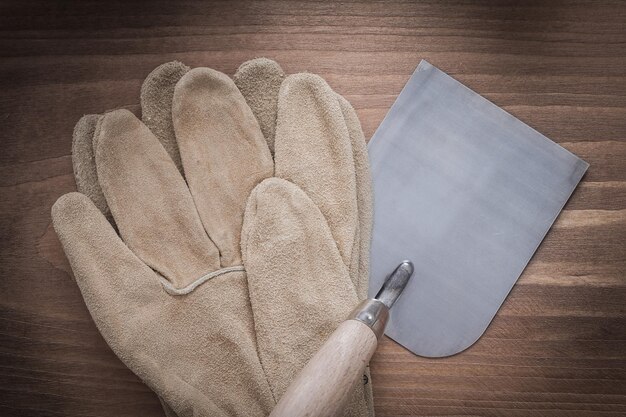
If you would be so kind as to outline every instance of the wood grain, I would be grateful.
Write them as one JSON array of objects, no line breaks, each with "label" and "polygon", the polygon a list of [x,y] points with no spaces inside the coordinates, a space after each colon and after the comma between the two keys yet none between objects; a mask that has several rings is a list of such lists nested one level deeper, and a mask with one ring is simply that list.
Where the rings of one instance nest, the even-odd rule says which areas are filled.
[{"label": "wood grain", "polygon": [[371,364],[377,416],[440,415],[531,416],[626,416],[626,2],[561,1],[431,1],[290,2],[94,2],[17,1],[0,3],[0,132],[0,277],[0,414],[10,416],[162,416],[158,400],[111,352],[91,321],[50,224],[50,207],[58,196],[75,189],[69,153],[73,126],[81,115],[123,106],[137,106],[141,80],[157,65],[176,58],[192,66],[207,65],[232,75],[241,62],[261,55],[276,59],[288,73],[307,70],[321,75],[356,107],[367,137],[371,136],[420,60],[424,58],[592,164],[588,172],[484,336],[473,347],[454,357],[436,360],[415,357],[391,341],[383,340]]}]

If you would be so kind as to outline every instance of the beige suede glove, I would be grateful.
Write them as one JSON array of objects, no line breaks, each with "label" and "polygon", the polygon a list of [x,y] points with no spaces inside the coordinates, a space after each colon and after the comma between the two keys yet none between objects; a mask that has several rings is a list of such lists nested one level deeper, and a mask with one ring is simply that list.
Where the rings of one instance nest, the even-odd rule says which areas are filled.
[{"label": "beige suede glove", "polygon": [[[355,272],[365,264],[358,253],[362,248],[359,226],[365,216],[356,216],[358,203],[369,199],[369,187],[365,196],[356,191],[365,183],[369,185],[364,141],[353,109],[315,76],[293,76],[285,84],[281,93],[276,141],[276,173],[298,184],[314,197],[309,197],[293,184],[276,179],[266,181],[254,191],[248,203],[243,233],[242,249],[247,270],[259,355],[275,400],[281,395],[290,380],[356,302],[354,290],[343,277],[352,277],[356,286],[364,279]],[[170,276],[161,271],[172,271],[167,259],[156,268],[148,262],[151,251],[141,247],[147,241],[157,241],[156,252],[169,250],[162,238],[171,237],[167,227],[155,233],[153,224],[137,225],[145,206],[130,214],[115,208],[122,201],[134,206],[134,200],[139,201],[154,167],[164,164],[170,172],[158,180],[161,193],[176,196],[166,191],[163,184],[173,182],[171,164],[148,163],[149,169],[141,168],[142,163],[128,154],[158,154],[153,140],[137,140],[144,148],[129,146],[133,136],[150,136],[149,132],[127,113],[115,112],[104,117],[96,130],[96,150],[97,174],[114,217],[127,244],[150,266],[170,281],[162,281],[171,293],[187,293],[188,298],[218,279],[217,274],[238,275],[239,259],[240,195],[245,194],[249,178],[258,179],[258,168],[244,157],[250,149],[229,139],[243,132],[257,150],[259,133],[241,115],[243,106],[231,87],[223,85],[214,88],[212,100],[199,93],[211,77],[190,75],[177,90],[173,115],[185,173],[196,205],[205,230],[219,249],[221,270],[198,280],[176,282],[177,270]],[[164,77],[156,70],[143,86],[144,120],[152,114],[152,128],[172,156],[177,147],[167,146],[168,132],[173,130],[158,114],[168,114],[167,101],[157,94],[156,105],[146,105],[146,85],[159,85],[171,78],[173,65],[162,67]],[[226,412],[239,414],[246,401],[230,402],[221,394],[238,391],[214,375],[196,377],[209,385],[219,380],[217,408],[227,403]],[[248,80],[262,87],[268,79],[263,73],[278,68],[258,60],[242,67],[240,80]],[[356,393],[349,415],[366,415],[368,411],[363,399],[372,397]],[[259,403],[263,405],[263,382],[243,385],[259,396]],[[176,406],[187,400],[163,396],[181,416],[189,409]],[[137,373],[162,396],[164,392],[151,375]],[[111,147],[119,149],[108,160],[102,156],[107,142],[103,137],[110,137]],[[201,368],[204,361],[190,358],[182,352],[187,361]],[[232,104],[220,113],[219,92],[222,100]],[[266,120],[264,132],[271,128],[271,109]],[[222,350],[225,346],[207,346],[208,351]],[[207,127],[202,122],[212,119],[215,126]],[[67,245],[59,223],[59,232],[67,251]],[[263,121],[263,112],[257,108],[257,118]],[[181,212],[177,206],[172,217],[177,218]],[[174,341],[172,349],[185,350]],[[78,124],[77,131],[91,133]],[[132,178],[139,179],[134,186],[128,184]],[[198,314],[191,309],[180,314]],[[158,222],[170,223],[159,215]],[[328,187],[329,180],[340,186]],[[116,165],[125,156],[129,161]],[[209,410],[199,403],[198,410]],[[264,75],[254,80],[254,73]],[[148,200],[157,193],[147,193]],[[231,195],[221,199],[219,193]],[[128,138],[122,133],[132,131]],[[229,128],[229,116],[234,118]],[[210,396],[213,392],[201,389]]]}]

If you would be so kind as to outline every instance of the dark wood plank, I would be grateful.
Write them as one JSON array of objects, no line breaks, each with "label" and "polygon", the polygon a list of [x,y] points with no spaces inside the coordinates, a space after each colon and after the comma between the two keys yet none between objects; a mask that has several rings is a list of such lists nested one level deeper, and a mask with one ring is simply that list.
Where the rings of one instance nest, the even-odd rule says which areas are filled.
[{"label": "dark wood plank", "polygon": [[310,71],[321,75],[356,107],[368,138],[372,135],[420,59],[426,59],[592,164],[589,171],[484,336],[473,347],[454,357],[436,360],[415,357],[388,339],[384,342],[371,363],[377,416],[426,415],[586,416],[626,416],[626,2],[460,1],[352,1],[342,2],[284,1],[260,2],[74,2],[21,1],[0,3],[0,128],[0,234],[0,414],[38,416],[65,415],[86,416],[163,415],[156,398],[111,352],[91,321],[50,224],[50,207],[61,194],[75,189],[69,154],[73,125],[82,114],[123,106],[136,108],[141,81],[156,65],[175,58],[193,66],[208,65],[231,75],[242,61],[263,55],[278,60],[287,72]]}]

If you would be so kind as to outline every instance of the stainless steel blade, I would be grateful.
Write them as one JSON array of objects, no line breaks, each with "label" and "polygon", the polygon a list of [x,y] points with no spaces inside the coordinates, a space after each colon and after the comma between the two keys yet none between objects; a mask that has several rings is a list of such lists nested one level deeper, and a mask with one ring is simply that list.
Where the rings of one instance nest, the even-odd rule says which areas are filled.
[{"label": "stainless steel blade", "polygon": [[375,207],[371,265],[370,297],[381,287],[387,272],[405,258],[413,259],[416,278],[409,283],[395,306],[386,334],[416,354],[429,357],[449,356],[468,348],[482,335],[588,167],[587,163],[423,60],[399,96],[369,144],[375,199]]}]

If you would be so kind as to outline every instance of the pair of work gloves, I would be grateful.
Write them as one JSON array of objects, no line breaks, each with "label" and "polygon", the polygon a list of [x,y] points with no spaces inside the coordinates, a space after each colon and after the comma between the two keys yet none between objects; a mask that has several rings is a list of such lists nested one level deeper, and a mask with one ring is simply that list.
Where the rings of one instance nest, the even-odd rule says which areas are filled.
[{"label": "pair of work gloves", "polygon": [[[78,191],[61,196],[52,208],[53,223],[88,308],[100,332],[118,357],[158,395],[168,416],[268,416],[291,381],[360,299],[366,298],[372,206],[366,144],[355,110],[320,77],[309,73],[285,76],[278,64],[265,58],[244,62],[233,78],[209,68],[190,69],[177,61],[157,67],[144,82],[141,94],[142,120],[126,109],[82,117],[74,131],[73,160]],[[366,376],[352,395],[345,416],[373,416],[371,387]]]}]

